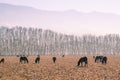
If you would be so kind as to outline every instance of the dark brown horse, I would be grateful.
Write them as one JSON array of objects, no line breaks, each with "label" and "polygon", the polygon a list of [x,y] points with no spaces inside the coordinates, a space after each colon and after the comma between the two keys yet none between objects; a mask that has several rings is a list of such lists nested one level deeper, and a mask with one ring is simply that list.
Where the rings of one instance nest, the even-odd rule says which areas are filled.
[{"label": "dark brown horse", "polygon": [[83,66],[83,62],[85,67],[88,65],[88,60],[86,56],[85,57],[81,57],[78,62],[77,66],[80,66],[78,65]]},{"label": "dark brown horse", "polygon": [[28,61],[27,57],[23,56],[21,56],[20,59],[20,63],[25,62],[23,63],[28,63]]},{"label": "dark brown horse", "polygon": [[39,63],[40,61],[40,56],[37,56],[35,60],[35,63]]},{"label": "dark brown horse", "polygon": [[56,62],[56,57],[54,57],[52,58],[54,63]]},{"label": "dark brown horse", "polygon": [[0,61],[0,63],[4,63],[5,61],[5,59],[3,57]]}]

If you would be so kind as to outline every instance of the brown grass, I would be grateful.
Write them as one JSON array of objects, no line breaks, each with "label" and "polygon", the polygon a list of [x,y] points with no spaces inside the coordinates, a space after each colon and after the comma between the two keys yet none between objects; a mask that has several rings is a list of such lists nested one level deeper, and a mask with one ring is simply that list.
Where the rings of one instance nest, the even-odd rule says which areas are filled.
[{"label": "brown grass", "polygon": [[81,56],[65,56],[63,59],[61,56],[57,56],[57,62],[54,64],[52,61],[52,57],[50,56],[41,56],[41,59],[40,64],[35,64],[34,62],[35,56],[31,56],[33,57],[28,57],[29,61],[29,63],[27,64],[20,64],[19,62],[19,58],[17,57],[4,57],[5,59],[5,64],[0,64],[0,80],[120,80],[120,56],[108,56],[108,61],[107,65],[103,65],[100,63],[94,63],[94,58],[93,60],[92,56],[88,56],[89,62],[88,67],[76,67],[77,63],[77,62]]}]

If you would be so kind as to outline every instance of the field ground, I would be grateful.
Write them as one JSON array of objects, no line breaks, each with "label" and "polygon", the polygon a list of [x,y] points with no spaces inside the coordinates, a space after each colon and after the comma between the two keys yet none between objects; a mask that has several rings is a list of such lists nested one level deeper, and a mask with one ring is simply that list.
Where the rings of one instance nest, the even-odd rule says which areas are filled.
[{"label": "field ground", "polygon": [[[5,58],[5,62],[4,64],[0,64],[0,80],[120,80],[120,56],[108,56],[108,61],[107,65],[103,65],[100,63],[94,63],[94,60],[92,56],[88,56],[88,67],[77,67],[77,62],[81,56],[65,56],[64,58],[60,56],[57,56],[57,62],[54,64],[52,61],[52,57],[50,56],[41,56],[41,60],[39,64],[35,64],[34,62],[35,56],[28,57],[29,61],[29,63],[27,64],[20,64],[19,62],[19,58],[17,57],[13,57],[14,56],[10,57],[4,57]],[[0,58],[3,57],[3,56],[0,57]]]}]

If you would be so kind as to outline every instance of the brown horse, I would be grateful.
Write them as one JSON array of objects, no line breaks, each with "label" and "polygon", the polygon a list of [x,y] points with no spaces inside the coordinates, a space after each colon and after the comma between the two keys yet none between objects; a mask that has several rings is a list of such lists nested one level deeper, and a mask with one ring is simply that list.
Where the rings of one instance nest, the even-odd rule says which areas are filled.
[{"label": "brown horse", "polygon": [[52,58],[54,63],[56,62],[56,57],[54,57]]},{"label": "brown horse", "polygon": [[39,63],[40,61],[40,56],[38,56],[37,58],[36,56],[35,63]]},{"label": "brown horse", "polygon": [[20,59],[20,63],[25,62],[23,63],[28,63],[28,61],[27,57],[23,56],[21,56]]},{"label": "brown horse", "polygon": [[0,63],[4,63],[5,61],[5,59],[3,57],[0,61]]}]

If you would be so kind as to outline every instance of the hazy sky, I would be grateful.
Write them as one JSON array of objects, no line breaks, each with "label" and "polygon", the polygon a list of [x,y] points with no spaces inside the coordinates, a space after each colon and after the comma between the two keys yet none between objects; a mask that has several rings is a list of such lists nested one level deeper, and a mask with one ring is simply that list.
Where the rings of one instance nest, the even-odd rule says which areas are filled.
[{"label": "hazy sky", "polygon": [[[91,12],[95,11],[105,13],[112,13],[120,15],[120,0],[0,0],[0,3],[5,3],[17,5],[21,5],[28,6],[43,10],[47,10],[51,11],[49,10],[56,11],[62,11],[71,10],[75,10],[83,12]],[[120,22],[115,19],[118,22],[115,22],[115,24],[108,26],[103,26],[102,24],[98,26],[97,24],[97,28],[95,25],[94,27],[89,25],[85,26],[88,28],[86,29],[90,29],[90,31],[86,31],[86,33],[89,33],[94,32],[99,34],[102,33],[117,33],[117,35],[120,31],[118,30],[120,30],[118,26],[120,25],[118,25],[117,24]],[[67,32],[68,31],[69,31],[73,33],[75,32],[79,32],[80,28],[81,30],[83,26],[81,27],[77,27],[75,31],[74,26],[70,28],[69,28],[70,26],[67,27],[65,27]],[[109,25],[109,23],[104,23],[107,25]],[[77,26],[79,26],[78,24]],[[115,25],[116,25],[117,25],[116,27]],[[102,29],[101,27],[102,25]],[[56,27],[55,29],[57,29]]]},{"label": "hazy sky", "polygon": [[44,10],[52,10],[63,11],[71,9],[74,9],[78,11],[86,12],[99,11],[97,12],[111,13],[120,14],[120,0],[0,0],[0,3],[6,3],[18,5],[22,5],[29,6]]}]

